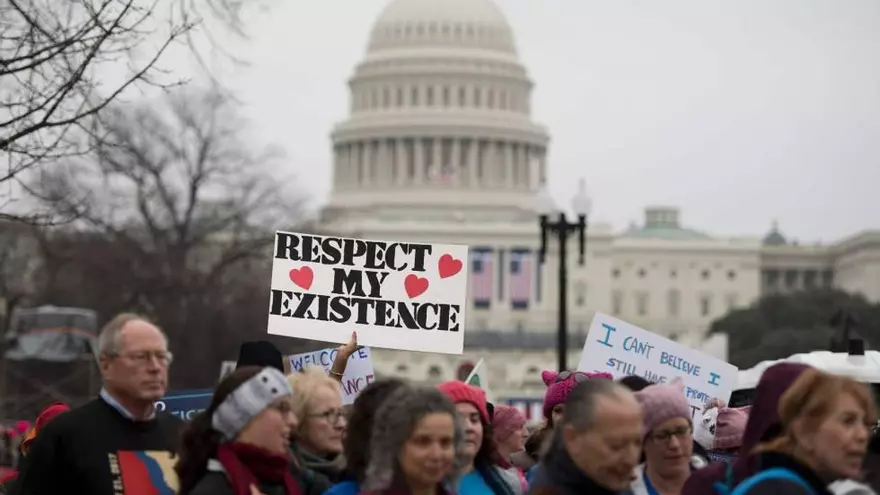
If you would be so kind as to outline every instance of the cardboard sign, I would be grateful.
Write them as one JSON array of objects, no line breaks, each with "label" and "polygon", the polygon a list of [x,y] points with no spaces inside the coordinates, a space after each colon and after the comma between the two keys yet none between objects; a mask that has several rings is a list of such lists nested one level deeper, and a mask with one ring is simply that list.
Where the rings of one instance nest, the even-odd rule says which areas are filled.
[{"label": "cardboard sign", "polygon": [[698,422],[704,405],[710,398],[718,398],[728,402],[737,381],[737,368],[730,364],[677,343],[631,324],[597,312],[592,321],[578,368],[580,371],[591,372],[595,371],[610,372],[616,379],[631,375],[637,375],[655,383],[668,383],[677,377],[681,378],[685,386],[685,394],[692,409],[694,423]]},{"label": "cardboard sign", "polygon": [[365,240],[283,232],[276,233],[268,315],[268,333],[328,342],[347,343],[353,330],[358,332],[358,342],[370,347],[452,354],[462,354],[468,274],[466,246]]},{"label": "cardboard sign", "polygon": [[213,390],[207,389],[200,390],[190,390],[186,391],[172,392],[155,404],[157,410],[169,412],[187,421],[191,420],[199,413],[207,409],[213,396]]},{"label": "cardboard sign", "polygon": [[[369,348],[359,348],[349,359],[341,383],[343,391],[343,405],[351,404],[359,394],[366,386],[374,381],[374,372]],[[331,368],[339,350],[335,348],[330,348],[312,352],[287,356],[291,367],[291,371],[300,372],[308,366],[319,366],[328,372]]]}]

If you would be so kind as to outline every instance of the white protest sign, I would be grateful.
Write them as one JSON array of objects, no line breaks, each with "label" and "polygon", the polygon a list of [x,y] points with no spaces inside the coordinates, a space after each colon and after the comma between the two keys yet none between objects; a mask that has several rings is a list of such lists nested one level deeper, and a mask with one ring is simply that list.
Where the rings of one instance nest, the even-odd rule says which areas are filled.
[{"label": "white protest sign", "polygon": [[357,332],[359,343],[372,347],[451,354],[462,354],[468,274],[467,246],[365,240],[283,232],[276,233],[268,317],[268,333],[328,342],[347,343],[353,330]]},{"label": "white protest sign", "polygon": [[222,361],[220,371],[220,381],[226,376],[231,373],[235,371],[237,363],[236,361]]},{"label": "white protest sign", "polygon": [[[349,359],[344,372],[341,383],[343,391],[343,405],[351,404],[359,394],[366,386],[374,381],[374,371],[369,348],[362,347],[355,351]],[[339,351],[335,347],[316,351],[288,356],[292,372],[299,372],[311,365],[323,367],[328,373]]]},{"label": "white protest sign", "polygon": [[610,372],[616,379],[635,374],[655,383],[667,383],[679,376],[684,384],[686,397],[693,411],[695,422],[699,420],[704,405],[710,398],[718,398],[727,402],[736,384],[738,371],[735,366],[667,339],[621,320],[597,312],[593,318],[578,367],[580,371],[588,372],[599,371]]}]

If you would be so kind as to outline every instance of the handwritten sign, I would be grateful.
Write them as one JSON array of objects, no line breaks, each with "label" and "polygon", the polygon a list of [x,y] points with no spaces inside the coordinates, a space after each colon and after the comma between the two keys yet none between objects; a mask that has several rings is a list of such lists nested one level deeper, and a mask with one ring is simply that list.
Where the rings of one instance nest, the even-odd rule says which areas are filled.
[{"label": "handwritten sign", "polygon": [[268,317],[268,333],[328,342],[347,343],[353,330],[358,331],[358,340],[366,346],[449,354],[462,354],[467,288],[467,246],[379,241],[282,232],[276,233]]},{"label": "handwritten sign", "polygon": [[198,390],[193,390],[173,392],[155,403],[157,411],[166,411],[186,421],[192,420],[196,415],[208,408],[213,396],[213,390],[207,389],[202,389]]},{"label": "handwritten sign", "polygon": [[578,368],[581,372],[602,371],[613,373],[615,379],[635,374],[655,383],[667,383],[680,376],[685,386],[685,394],[692,409],[695,423],[699,420],[704,405],[710,398],[719,398],[727,402],[736,384],[738,371],[735,366],[677,343],[631,324],[597,312],[593,318]]},{"label": "handwritten sign", "polygon": [[[351,404],[363,389],[375,380],[374,371],[369,348],[361,347],[350,357],[342,378],[343,404]],[[309,366],[322,366],[328,373],[338,352],[337,348],[329,348],[317,351],[288,356],[292,371],[299,372]]]}]

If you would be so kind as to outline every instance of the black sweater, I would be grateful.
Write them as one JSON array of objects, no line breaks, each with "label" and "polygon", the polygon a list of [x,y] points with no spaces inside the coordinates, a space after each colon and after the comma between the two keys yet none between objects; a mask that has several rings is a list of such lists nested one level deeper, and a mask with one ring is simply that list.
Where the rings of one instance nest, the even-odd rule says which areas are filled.
[{"label": "black sweater", "polygon": [[[158,411],[156,419],[137,423],[125,417],[102,399],[98,398],[81,407],[60,415],[45,426],[29,449],[28,457],[10,494],[31,495],[55,495],[63,493],[79,493],[93,495],[127,495],[143,493],[173,494],[177,487],[177,479],[173,469],[174,457],[183,423],[178,417]],[[157,487],[156,491],[142,491],[149,486]]]}]

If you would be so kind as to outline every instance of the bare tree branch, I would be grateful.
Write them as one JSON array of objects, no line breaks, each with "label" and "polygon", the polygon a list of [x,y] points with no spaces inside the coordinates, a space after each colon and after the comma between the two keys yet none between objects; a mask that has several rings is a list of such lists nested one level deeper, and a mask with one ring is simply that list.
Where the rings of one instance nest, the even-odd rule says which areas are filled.
[{"label": "bare tree branch", "polygon": [[[128,90],[143,85],[169,88],[185,83],[184,79],[163,69],[159,64],[170,48],[179,42],[190,49],[200,64],[204,60],[200,52],[206,49],[193,40],[208,39],[207,50],[226,53],[224,42],[234,44],[247,36],[243,18],[245,3],[239,0],[8,0],[0,4],[0,147],[7,168],[0,172],[0,183],[15,182],[18,189],[28,190],[21,186],[22,174],[42,165],[54,164],[61,158],[88,153],[96,141],[91,121]],[[0,217],[34,220],[33,215],[0,210]],[[115,82],[99,75],[108,71],[119,74],[119,69],[125,70]],[[263,5],[272,0],[252,0],[247,7]],[[234,62],[241,62],[227,53]]]}]

